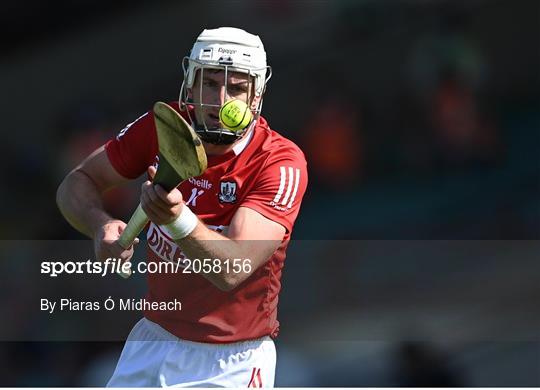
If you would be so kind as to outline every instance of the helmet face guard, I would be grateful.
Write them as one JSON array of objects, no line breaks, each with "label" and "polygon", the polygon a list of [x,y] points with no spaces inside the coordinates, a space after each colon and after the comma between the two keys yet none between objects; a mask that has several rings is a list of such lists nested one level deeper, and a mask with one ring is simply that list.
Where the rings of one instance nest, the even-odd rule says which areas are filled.
[{"label": "helmet face guard", "polygon": [[[266,65],[266,54],[259,37],[235,28],[224,27],[213,30],[204,30],[197,39],[189,57],[183,59],[184,78],[180,92],[179,103],[181,110],[186,110],[195,130],[203,141],[215,144],[230,144],[242,137],[257,120],[262,110],[263,96],[267,82],[271,76],[271,68]],[[207,73],[222,72],[224,78],[225,102],[227,99],[229,88],[228,84],[229,74],[244,75],[249,85],[247,97],[245,102],[251,109],[254,119],[252,123],[240,131],[232,131],[222,127],[221,122],[216,126],[215,122],[211,124],[206,121],[206,113],[210,110],[218,111],[221,106],[214,100],[204,96],[203,87],[203,81]],[[198,77],[199,83],[195,85]]]}]

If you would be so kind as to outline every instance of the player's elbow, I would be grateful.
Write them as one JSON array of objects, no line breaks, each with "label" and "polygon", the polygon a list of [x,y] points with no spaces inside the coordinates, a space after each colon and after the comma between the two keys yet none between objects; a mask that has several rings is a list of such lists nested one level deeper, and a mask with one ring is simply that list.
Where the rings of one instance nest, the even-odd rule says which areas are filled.
[{"label": "player's elbow", "polygon": [[56,201],[57,207],[61,210],[59,211],[63,211],[64,202],[65,202],[66,182],[68,178],[67,175],[62,181],[58,187],[56,193]]},{"label": "player's elbow", "polygon": [[73,176],[76,171],[72,171],[66,175],[62,181],[59,185],[56,192],[56,202],[57,206],[64,216],[67,208],[69,207],[70,202],[75,194],[75,190],[80,183],[77,182]]}]

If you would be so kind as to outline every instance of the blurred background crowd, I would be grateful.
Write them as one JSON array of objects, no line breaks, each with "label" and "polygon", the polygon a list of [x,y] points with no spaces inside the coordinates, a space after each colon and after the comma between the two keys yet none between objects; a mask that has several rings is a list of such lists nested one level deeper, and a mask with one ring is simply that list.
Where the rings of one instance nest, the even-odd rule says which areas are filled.
[{"label": "blurred background crowd", "polygon": [[[31,257],[33,240],[75,240],[83,238],[62,219],[55,205],[55,190],[62,179],[80,160],[159,101],[176,100],[182,80],[181,61],[202,29],[234,25],[261,36],[273,70],[262,112],[274,129],[296,142],[307,155],[310,181],[286,263],[280,307],[282,333],[278,341],[277,386],[540,386],[540,272],[538,244],[540,225],[540,3],[535,0],[479,0],[195,1],[38,1],[6,2],[0,20],[2,54],[0,61],[2,100],[4,184],[0,192],[3,277],[0,287],[5,306],[18,309],[7,317],[12,329],[0,326],[0,386],[103,386],[115,364],[122,342],[62,338],[38,311],[38,298],[55,285],[40,290],[40,276],[29,277],[23,267],[38,268],[39,254]],[[126,219],[138,202],[138,184],[109,193],[106,205],[114,216]],[[23,279],[34,280],[34,302],[20,286]],[[126,334],[138,315],[128,315],[118,326]],[[127,285],[142,294],[145,286],[142,279]],[[117,281],[102,281],[104,288],[113,288]]]}]

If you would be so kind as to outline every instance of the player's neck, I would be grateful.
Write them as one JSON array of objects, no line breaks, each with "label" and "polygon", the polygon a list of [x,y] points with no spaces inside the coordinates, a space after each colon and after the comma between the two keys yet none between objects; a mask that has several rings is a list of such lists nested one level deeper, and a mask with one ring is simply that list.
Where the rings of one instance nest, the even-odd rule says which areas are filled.
[{"label": "player's neck", "polygon": [[203,144],[207,155],[212,156],[216,156],[223,155],[229,152],[233,149],[234,144],[226,145],[217,145],[208,143],[203,141]]},{"label": "player's neck", "polygon": [[203,141],[203,145],[205,149],[206,154],[209,156],[217,156],[226,154],[232,151],[234,147],[243,141],[253,130],[250,130],[242,137],[233,143],[228,145],[217,145],[208,143]]}]

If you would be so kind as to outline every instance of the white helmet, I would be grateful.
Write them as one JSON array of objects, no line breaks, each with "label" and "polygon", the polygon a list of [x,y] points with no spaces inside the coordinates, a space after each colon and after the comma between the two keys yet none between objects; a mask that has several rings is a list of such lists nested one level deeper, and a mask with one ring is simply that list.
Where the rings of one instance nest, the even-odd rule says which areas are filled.
[{"label": "white helmet", "polygon": [[[222,69],[226,72],[237,72],[244,73],[254,78],[254,95],[249,98],[258,98],[258,103],[256,107],[252,107],[252,111],[256,120],[260,114],[262,107],[262,97],[265,91],[266,84],[271,76],[271,68],[267,66],[266,55],[263,44],[259,36],[251,34],[241,29],[229,27],[221,27],[216,29],[205,29],[198,37],[192,49],[189,57],[184,57],[183,62],[184,78],[180,93],[180,108],[184,110],[188,104],[195,104],[190,100],[189,93],[192,89],[197,71],[208,69]],[[235,132],[222,128],[210,128],[204,123],[198,123],[191,117],[195,129],[204,141],[220,144],[232,143],[243,135],[248,127],[241,131]],[[208,107],[213,105],[200,102],[199,107]]]}]

